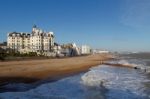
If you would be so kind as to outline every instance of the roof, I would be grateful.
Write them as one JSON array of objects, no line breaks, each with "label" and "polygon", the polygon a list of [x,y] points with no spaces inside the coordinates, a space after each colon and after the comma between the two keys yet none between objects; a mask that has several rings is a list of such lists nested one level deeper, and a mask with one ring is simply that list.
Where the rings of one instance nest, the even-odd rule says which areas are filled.
[{"label": "roof", "polygon": [[37,28],[37,27],[34,23],[33,28]]},{"label": "roof", "polygon": [[7,46],[7,42],[2,42],[1,44],[0,42],[0,46]]}]

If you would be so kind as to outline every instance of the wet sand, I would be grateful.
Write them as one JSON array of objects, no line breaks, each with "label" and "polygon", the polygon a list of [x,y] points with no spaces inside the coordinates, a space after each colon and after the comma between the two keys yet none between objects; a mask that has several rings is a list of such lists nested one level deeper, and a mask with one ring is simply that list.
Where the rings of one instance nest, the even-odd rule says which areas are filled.
[{"label": "wet sand", "polygon": [[57,78],[74,74],[85,71],[87,71],[90,67],[95,66],[96,66],[103,63],[103,61],[110,59],[113,56],[106,54],[96,54],[98,55],[93,55],[77,57],[66,58],[58,59],[53,59],[35,60],[30,60],[18,61],[0,62],[0,83],[1,85],[6,83],[13,82],[21,82],[28,83],[45,79],[49,78],[53,79]]}]

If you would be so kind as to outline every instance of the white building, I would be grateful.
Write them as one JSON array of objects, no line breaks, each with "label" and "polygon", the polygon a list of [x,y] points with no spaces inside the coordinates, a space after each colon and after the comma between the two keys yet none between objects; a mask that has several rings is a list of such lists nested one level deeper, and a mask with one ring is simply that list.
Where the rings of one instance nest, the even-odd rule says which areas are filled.
[{"label": "white building", "polygon": [[106,54],[110,52],[106,50],[102,50],[96,49],[92,51],[94,52],[92,53],[102,54]]},{"label": "white building", "polygon": [[90,47],[86,45],[82,45],[81,48],[81,54],[90,54],[91,52],[91,48]]},{"label": "white building", "polygon": [[32,33],[31,34],[29,33],[24,33],[20,32],[22,33],[14,32],[8,33],[7,41],[7,45],[9,49],[10,48],[17,51],[25,53],[32,52],[48,52],[52,51],[52,50],[54,46],[54,36],[53,32],[45,32],[42,30],[36,27],[38,26],[34,25],[32,29]]}]

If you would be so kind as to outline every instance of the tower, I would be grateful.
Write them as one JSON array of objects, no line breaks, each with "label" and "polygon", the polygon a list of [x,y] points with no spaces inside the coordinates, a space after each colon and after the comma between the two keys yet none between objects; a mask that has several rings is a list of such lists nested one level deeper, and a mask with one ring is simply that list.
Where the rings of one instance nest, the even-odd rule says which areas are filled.
[{"label": "tower", "polygon": [[36,31],[37,27],[36,25],[33,25],[32,32],[34,33]]}]

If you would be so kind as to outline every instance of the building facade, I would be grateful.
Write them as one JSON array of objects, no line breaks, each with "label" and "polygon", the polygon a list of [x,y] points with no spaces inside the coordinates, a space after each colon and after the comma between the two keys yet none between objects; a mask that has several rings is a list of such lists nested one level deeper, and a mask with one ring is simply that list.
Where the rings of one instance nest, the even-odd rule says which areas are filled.
[{"label": "building facade", "polygon": [[7,42],[4,42],[0,43],[0,48],[3,49],[7,49]]},{"label": "building facade", "polygon": [[53,50],[54,44],[54,36],[53,32],[45,32],[41,29],[39,29],[35,24],[32,29],[32,32],[30,33],[26,33],[20,32],[22,33],[14,32],[8,33],[7,40],[7,47],[16,51],[18,51],[22,53],[35,52],[40,52],[38,53],[45,52],[51,52]]},{"label": "building facade", "polygon": [[90,54],[91,52],[91,48],[90,47],[86,45],[82,45],[81,48],[81,54]]},{"label": "building facade", "polygon": [[106,54],[110,52],[105,50],[100,50],[98,51],[93,51],[93,53]]}]

